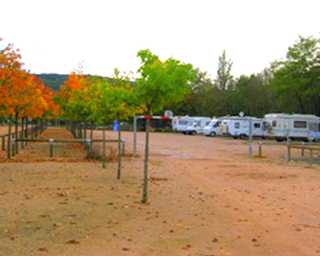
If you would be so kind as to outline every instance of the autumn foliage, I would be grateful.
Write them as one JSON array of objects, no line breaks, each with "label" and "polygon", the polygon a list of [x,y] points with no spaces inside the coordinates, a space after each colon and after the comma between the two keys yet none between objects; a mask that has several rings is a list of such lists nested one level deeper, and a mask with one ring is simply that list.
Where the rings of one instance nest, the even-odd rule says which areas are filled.
[{"label": "autumn foliage", "polygon": [[111,81],[100,77],[87,76],[80,73],[71,73],[68,78],[61,87],[58,94],[58,100],[63,118],[68,120],[86,122],[86,123],[103,124],[109,123],[116,119],[121,120],[125,120],[137,113],[141,110],[136,102],[132,84],[131,83],[129,78],[116,72]]},{"label": "autumn foliage", "polygon": [[16,119],[29,117],[30,118],[55,118],[59,113],[59,107],[54,101],[54,92],[42,82],[39,78],[23,69],[23,65],[21,62],[21,57],[18,50],[14,48],[12,44],[9,44],[2,49],[0,47],[0,116],[9,118],[13,117]]}]

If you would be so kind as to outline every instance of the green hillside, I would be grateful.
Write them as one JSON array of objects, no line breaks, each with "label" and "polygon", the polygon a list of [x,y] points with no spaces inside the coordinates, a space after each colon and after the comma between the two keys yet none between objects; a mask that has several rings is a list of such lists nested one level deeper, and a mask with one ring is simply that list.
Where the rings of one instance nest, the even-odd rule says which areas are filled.
[{"label": "green hillside", "polygon": [[57,74],[53,73],[47,74],[44,73],[40,74],[36,74],[46,85],[50,87],[54,90],[56,91],[59,90],[60,87],[68,77],[68,75],[64,74]]}]

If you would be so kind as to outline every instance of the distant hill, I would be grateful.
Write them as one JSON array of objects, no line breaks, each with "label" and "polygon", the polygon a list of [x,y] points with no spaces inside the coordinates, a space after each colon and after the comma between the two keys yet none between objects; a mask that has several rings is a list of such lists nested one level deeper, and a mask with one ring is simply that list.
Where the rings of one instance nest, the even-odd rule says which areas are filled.
[{"label": "distant hill", "polygon": [[45,74],[47,73],[44,73],[40,74],[36,74],[45,84],[53,89],[53,90],[58,91],[60,87],[68,77],[68,75],[64,74],[57,74],[53,73]]},{"label": "distant hill", "polygon": [[[58,91],[60,87],[68,77],[68,75],[66,74],[47,73],[46,73],[43,73],[39,74],[34,74],[37,76],[48,86],[52,88],[54,91]],[[111,84],[113,80],[113,79],[108,77],[96,76],[94,77],[100,77],[104,79],[107,79]],[[131,82],[133,86],[134,83],[135,82]],[[86,75],[89,76],[91,75]]]}]

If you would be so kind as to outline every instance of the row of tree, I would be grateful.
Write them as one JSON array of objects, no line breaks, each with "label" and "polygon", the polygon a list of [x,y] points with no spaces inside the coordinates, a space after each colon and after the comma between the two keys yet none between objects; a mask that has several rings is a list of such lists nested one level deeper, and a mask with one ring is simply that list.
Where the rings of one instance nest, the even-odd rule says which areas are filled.
[{"label": "row of tree", "polygon": [[168,106],[173,109],[175,113],[193,115],[215,116],[232,115],[237,115],[240,111],[248,115],[258,116],[262,116],[267,113],[275,112],[298,113],[304,113],[320,115],[320,40],[313,37],[304,38],[300,36],[296,43],[289,48],[285,59],[280,61],[274,61],[270,67],[257,74],[248,75],[243,75],[238,78],[232,77],[232,62],[227,57],[224,51],[219,60],[217,75],[214,80],[210,79],[206,73],[197,70],[197,79],[193,85],[191,93],[178,105]]},{"label": "row of tree", "polygon": [[[1,48],[0,46],[0,120],[4,119],[9,122],[8,136],[7,157],[10,158],[12,152],[18,153],[19,145],[17,141],[18,136],[23,137],[29,137],[29,130],[28,126],[31,121],[34,126],[31,130],[32,137],[40,125],[41,120],[45,119],[56,118],[59,114],[59,107],[54,101],[54,92],[41,81],[37,76],[33,75],[24,69],[21,61],[21,57],[18,49],[15,49],[11,43]],[[15,140],[14,146],[11,145],[12,126],[13,122],[15,126],[14,136]],[[19,122],[21,125],[21,129],[20,134],[18,131]]]},{"label": "row of tree", "polygon": [[[192,66],[171,58],[163,61],[148,50],[140,50],[137,55],[141,61],[141,65],[138,71],[138,77],[133,84],[131,77],[123,75],[116,69],[112,80],[88,76],[81,74],[71,73],[60,89],[57,99],[62,111],[62,116],[64,119],[92,124],[106,124],[111,122],[116,119],[120,121],[126,120],[131,117],[138,114],[145,114],[146,127],[145,150],[144,173],[144,185],[142,202],[147,202],[148,196],[148,167],[149,145],[149,134],[150,120],[153,114],[164,110],[165,106],[172,104],[176,104],[184,99],[184,97],[190,93],[192,84],[197,76]],[[119,128],[118,137],[120,153],[121,133]],[[118,178],[120,178],[120,167],[121,163],[119,153]]]},{"label": "row of tree", "polygon": [[[18,119],[47,117],[48,118],[57,116],[68,121],[95,124],[106,124],[116,119],[120,121],[141,113],[146,114],[146,134],[144,172],[143,202],[147,202],[148,196],[148,167],[149,145],[149,129],[151,116],[157,112],[162,112],[166,105],[176,104],[184,99],[189,93],[196,76],[192,65],[183,63],[172,58],[163,61],[148,50],[140,50],[137,55],[141,61],[141,65],[138,71],[138,77],[133,84],[131,77],[122,75],[117,69],[112,80],[88,76],[81,74],[71,73],[66,80],[56,96],[37,78],[26,71],[22,69],[21,57],[11,44],[0,50],[0,114],[8,118],[16,118],[16,139]],[[118,140],[121,141],[120,128]],[[118,179],[121,174],[118,170]]]}]

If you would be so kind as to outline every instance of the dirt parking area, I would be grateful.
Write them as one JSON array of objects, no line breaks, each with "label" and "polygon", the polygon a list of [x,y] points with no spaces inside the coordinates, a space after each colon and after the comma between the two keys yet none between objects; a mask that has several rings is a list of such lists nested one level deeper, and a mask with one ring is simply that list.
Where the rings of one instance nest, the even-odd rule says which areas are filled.
[{"label": "dirt parking area", "polygon": [[[116,162],[109,162],[104,170],[99,161],[48,161],[36,162],[33,158],[29,161],[19,162],[24,157],[28,158],[27,148],[17,156],[18,161],[0,163],[0,255],[98,255],[200,255],[204,256],[233,255],[320,255],[320,168],[316,165],[295,162],[289,163],[282,159],[286,148],[279,146],[268,146],[265,158],[247,159],[247,143],[238,140],[174,134],[156,133],[151,134],[150,182],[150,201],[146,206],[140,203],[142,190],[143,166],[142,152],[144,143],[143,133],[138,133],[138,157],[124,157],[121,181],[116,179]],[[132,151],[132,133],[124,133],[127,153]],[[117,137],[113,132],[108,132],[108,137]],[[33,152],[46,149],[34,147]],[[79,159],[83,156],[78,152],[75,157]],[[100,133],[96,132],[94,137],[99,137]],[[73,158],[73,154],[67,156]]]}]

